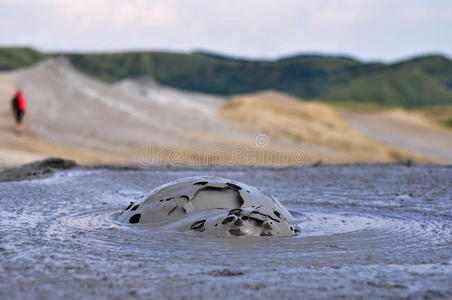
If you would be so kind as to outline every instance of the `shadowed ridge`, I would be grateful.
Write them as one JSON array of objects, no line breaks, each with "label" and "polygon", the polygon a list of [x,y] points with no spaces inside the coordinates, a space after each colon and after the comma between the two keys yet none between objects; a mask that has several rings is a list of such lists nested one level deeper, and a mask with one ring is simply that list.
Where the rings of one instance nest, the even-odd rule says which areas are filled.
[{"label": "shadowed ridge", "polygon": [[74,168],[78,166],[75,161],[59,158],[52,157],[16,167],[7,169],[0,172],[0,182],[13,181],[17,181],[35,179],[44,178],[52,175],[55,171],[60,170],[64,170]]}]

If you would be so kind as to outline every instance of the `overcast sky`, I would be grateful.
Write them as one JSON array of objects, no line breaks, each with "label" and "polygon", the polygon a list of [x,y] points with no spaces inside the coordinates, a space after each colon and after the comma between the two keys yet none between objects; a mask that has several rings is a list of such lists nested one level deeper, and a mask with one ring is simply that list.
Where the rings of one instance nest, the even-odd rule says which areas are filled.
[{"label": "overcast sky", "polygon": [[0,0],[0,45],[29,45],[44,51],[75,51],[162,50],[187,51],[202,49],[238,56],[256,58],[273,58],[295,53],[314,52],[351,55],[364,60],[380,60],[391,61],[425,53],[442,53],[452,57],[452,0],[232,0]]}]

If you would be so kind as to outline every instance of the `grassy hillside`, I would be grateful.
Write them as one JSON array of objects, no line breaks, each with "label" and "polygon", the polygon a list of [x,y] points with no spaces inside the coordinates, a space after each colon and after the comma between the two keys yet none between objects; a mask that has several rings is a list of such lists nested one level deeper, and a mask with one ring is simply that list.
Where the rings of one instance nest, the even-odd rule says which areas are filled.
[{"label": "grassy hillside", "polygon": [[0,70],[12,70],[28,66],[33,64],[37,62],[46,57],[46,54],[41,53],[35,50],[28,48],[0,48]]},{"label": "grassy hillside", "polygon": [[[124,53],[90,54],[64,54],[77,68],[84,72],[107,82],[112,82],[129,77],[149,75],[164,84],[183,89],[223,95],[231,95],[272,89],[282,91],[306,99],[320,99],[330,102],[347,103],[354,102],[367,105],[402,106],[407,108],[444,105],[452,105],[452,61],[442,56],[425,56],[394,64],[370,63],[363,63],[348,57],[332,56],[304,55],[294,56],[272,61],[261,61],[232,58],[206,52],[182,53],[160,52],[129,52]],[[16,49],[13,59],[9,58],[7,49],[0,49],[0,62],[12,60],[13,64],[0,65],[0,69],[9,69],[33,63],[45,56],[33,50]]]},{"label": "grassy hillside", "polygon": [[392,65],[386,66],[378,72],[353,79],[345,85],[336,87],[327,93],[323,95],[323,98],[333,101],[349,101],[375,103],[381,105],[388,106],[419,107],[437,105],[452,105],[452,61],[440,56],[431,56],[411,60]]}]

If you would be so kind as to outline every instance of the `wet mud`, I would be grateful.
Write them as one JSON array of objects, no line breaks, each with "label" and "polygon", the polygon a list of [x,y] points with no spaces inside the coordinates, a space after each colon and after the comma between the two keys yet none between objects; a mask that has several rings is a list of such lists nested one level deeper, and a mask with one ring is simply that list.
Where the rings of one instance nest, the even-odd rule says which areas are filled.
[{"label": "wet mud", "polygon": [[[124,169],[83,168],[75,167],[53,171],[44,178],[31,176],[17,180],[0,182],[0,299],[63,298],[71,299],[90,298],[168,298],[175,299],[198,298],[204,299],[313,298],[347,298],[370,299],[393,298],[446,299],[452,297],[452,167],[430,165],[363,165],[331,166],[321,164],[317,167],[262,168],[225,167]],[[199,175],[220,176],[260,187],[277,198],[297,219],[301,235],[288,237],[253,237],[219,238],[202,236],[195,233],[151,228],[143,224],[119,224],[110,217],[160,184],[180,178]]]}]

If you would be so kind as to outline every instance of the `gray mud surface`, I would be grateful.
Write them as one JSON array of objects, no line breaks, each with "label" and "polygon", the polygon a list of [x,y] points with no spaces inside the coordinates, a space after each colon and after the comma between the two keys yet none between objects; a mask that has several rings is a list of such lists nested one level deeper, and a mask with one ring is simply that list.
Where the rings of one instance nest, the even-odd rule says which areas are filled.
[{"label": "gray mud surface", "polygon": [[[45,173],[50,177],[16,177],[22,181],[0,181],[0,299],[117,299],[132,298],[205,299],[316,298],[345,298],[372,299],[389,298],[452,299],[452,167],[425,165],[404,166],[394,165],[365,165],[298,167],[284,169],[228,167],[124,169],[74,167]],[[190,233],[152,230],[145,226],[120,225],[113,222],[109,216],[159,185],[184,176],[211,175],[226,177],[260,187],[278,198],[298,219],[301,234],[295,237],[225,238],[209,238]]]}]

